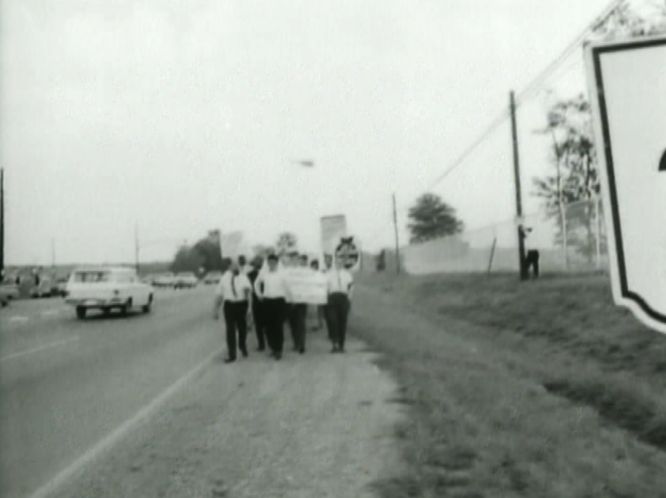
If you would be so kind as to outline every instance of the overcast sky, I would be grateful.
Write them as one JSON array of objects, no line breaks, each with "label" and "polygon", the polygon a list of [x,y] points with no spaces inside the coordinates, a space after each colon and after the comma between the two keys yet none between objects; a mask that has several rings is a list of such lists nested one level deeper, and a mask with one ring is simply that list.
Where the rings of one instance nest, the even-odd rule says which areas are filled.
[{"label": "overcast sky", "polygon": [[[180,241],[194,242],[210,229],[243,230],[253,242],[272,243],[280,230],[294,230],[305,249],[317,250],[320,215],[346,213],[350,228],[370,250],[392,242],[390,193],[397,192],[403,241],[406,207],[507,105],[509,89],[522,89],[606,6],[608,0],[269,0],[263,1],[7,0],[1,1],[0,159],[5,171],[6,205],[6,257],[9,264],[49,264],[53,238],[58,262],[133,261],[135,222],[138,226],[144,259],[169,259]],[[512,218],[514,210],[509,130],[503,127],[464,165],[434,189],[454,205],[469,228]],[[548,156],[543,139],[532,131],[540,125],[549,97],[543,92],[521,110],[523,174],[528,211],[539,207],[529,196],[531,177],[542,172]],[[576,55],[554,83],[584,90],[581,56]],[[303,168],[291,162],[296,159],[315,159],[315,168]]]}]

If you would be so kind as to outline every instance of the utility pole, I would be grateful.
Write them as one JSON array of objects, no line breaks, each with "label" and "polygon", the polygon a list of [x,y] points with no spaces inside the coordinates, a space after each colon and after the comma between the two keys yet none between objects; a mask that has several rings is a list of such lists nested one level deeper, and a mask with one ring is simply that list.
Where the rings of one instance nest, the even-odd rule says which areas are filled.
[{"label": "utility pole", "polygon": [[5,212],[4,191],[4,169],[0,167],[0,280],[4,275],[4,216]]},{"label": "utility pole", "polygon": [[138,225],[139,224],[135,223],[134,231],[135,247],[135,266],[137,274],[139,273],[139,242],[138,229]]},{"label": "utility pole", "polygon": [[519,155],[516,118],[516,109],[514,92],[510,91],[510,108],[511,124],[512,142],[514,169],[515,192],[516,198],[516,211],[518,223],[517,231],[518,239],[519,262],[520,276],[521,280],[525,280],[528,278],[527,269],[525,263],[525,246],[524,242],[525,234],[524,228],[522,222],[522,201],[520,175]]},{"label": "utility pole", "polygon": [[393,215],[393,219],[395,239],[395,246],[396,268],[396,274],[400,274],[400,259],[399,244],[398,231],[397,218],[396,197],[394,192],[392,195]]}]

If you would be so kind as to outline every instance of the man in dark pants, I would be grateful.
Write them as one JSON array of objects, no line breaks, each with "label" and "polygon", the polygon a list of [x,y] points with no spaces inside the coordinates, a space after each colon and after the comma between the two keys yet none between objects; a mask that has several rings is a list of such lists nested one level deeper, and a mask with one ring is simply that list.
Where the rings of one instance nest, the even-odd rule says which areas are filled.
[{"label": "man in dark pants", "polygon": [[341,259],[336,257],[334,267],[327,274],[328,304],[327,302],[328,320],[333,345],[331,353],[344,352],[348,314],[350,309],[350,300],[353,283],[353,279],[350,272],[344,268]]},{"label": "man in dark pants", "polygon": [[284,274],[278,268],[278,257],[274,254],[270,254],[267,258],[267,262],[268,268],[261,271],[255,281],[254,286],[255,291],[262,304],[262,308],[268,345],[271,351],[271,355],[278,361],[282,356],[284,338],[283,329],[285,313],[285,298],[289,291],[288,291]]},{"label": "man in dark pants", "polygon": [[[305,341],[306,327],[305,322],[307,310],[307,303],[291,301],[289,305],[289,325],[291,330],[294,350],[302,354],[305,352]],[[293,258],[291,272],[310,272],[307,255],[304,254],[300,255],[296,254]]]},{"label": "man in dark pants", "polygon": [[254,284],[259,274],[263,262],[262,258],[258,256],[252,262],[252,269],[247,274],[249,280],[253,287],[253,291],[251,307],[255,331],[257,339],[258,351],[262,351],[265,350],[265,341],[266,337],[265,324],[265,320],[263,316],[262,304],[254,288]]},{"label": "man in dark pants", "polygon": [[[330,324],[330,310],[328,304],[325,304],[320,307],[324,320],[326,326],[328,338],[334,346],[334,343],[332,333],[332,328]],[[322,271],[326,277],[331,270],[333,265],[333,258],[331,254],[324,254],[324,268]]]},{"label": "man in dark pants", "polygon": [[237,337],[239,349],[245,358],[248,354],[246,345],[247,325],[246,319],[252,287],[247,276],[240,272],[239,264],[233,261],[229,269],[222,277],[218,285],[215,312],[215,319],[218,319],[219,305],[222,304],[226,328],[226,335],[228,355],[225,362],[230,363],[236,361],[237,345]]}]

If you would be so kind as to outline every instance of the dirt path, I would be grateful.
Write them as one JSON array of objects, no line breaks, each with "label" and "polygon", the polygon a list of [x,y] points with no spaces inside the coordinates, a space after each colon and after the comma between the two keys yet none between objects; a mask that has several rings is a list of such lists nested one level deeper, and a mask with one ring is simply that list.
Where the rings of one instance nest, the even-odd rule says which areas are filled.
[{"label": "dirt path", "polygon": [[396,404],[388,402],[395,394],[395,383],[373,363],[375,355],[367,351],[361,342],[352,340],[345,355],[330,355],[322,332],[310,334],[306,355],[287,354],[280,362],[271,361],[259,352],[230,366],[218,359],[155,416],[60,489],[57,496],[66,497],[320,497],[353,498],[375,495],[371,482],[391,475],[400,461],[394,438],[395,425],[402,417]]}]

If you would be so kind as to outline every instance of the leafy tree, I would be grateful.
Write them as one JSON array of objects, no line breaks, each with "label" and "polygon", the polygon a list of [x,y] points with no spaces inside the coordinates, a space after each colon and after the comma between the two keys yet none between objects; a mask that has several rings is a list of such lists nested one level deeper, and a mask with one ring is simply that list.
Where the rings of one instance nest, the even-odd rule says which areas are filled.
[{"label": "leafy tree", "polygon": [[284,254],[291,251],[296,250],[297,246],[297,239],[296,235],[291,232],[284,232],[280,233],[276,242],[276,252],[280,255]]},{"label": "leafy tree", "polygon": [[411,220],[408,226],[410,233],[410,243],[419,243],[436,238],[461,232],[463,229],[463,223],[456,216],[455,209],[444,202],[438,195],[431,193],[425,193],[418,198],[413,206],[409,209],[408,216]]},{"label": "leafy tree", "polygon": [[557,220],[558,230],[555,236],[556,243],[574,248],[590,260],[595,252],[596,248],[595,206],[594,202],[580,203],[574,210],[568,207],[572,202],[597,200],[600,188],[595,149],[593,143],[590,110],[588,102],[582,94],[571,99],[559,101],[552,105],[548,113],[547,126],[539,132],[552,136],[551,162],[555,165],[555,173],[533,180],[537,196],[544,199],[546,208],[547,216]]},{"label": "leafy tree", "polygon": [[204,260],[203,256],[191,247],[184,245],[178,249],[170,269],[174,272],[179,272],[190,271],[196,273],[203,264]]},{"label": "leafy tree", "polygon": [[224,266],[221,254],[219,239],[215,240],[210,237],[207,237],[196,242],[192,249],[194,251],[201,257],[203,267],[207,272],[213,270],[222,270]]}]

